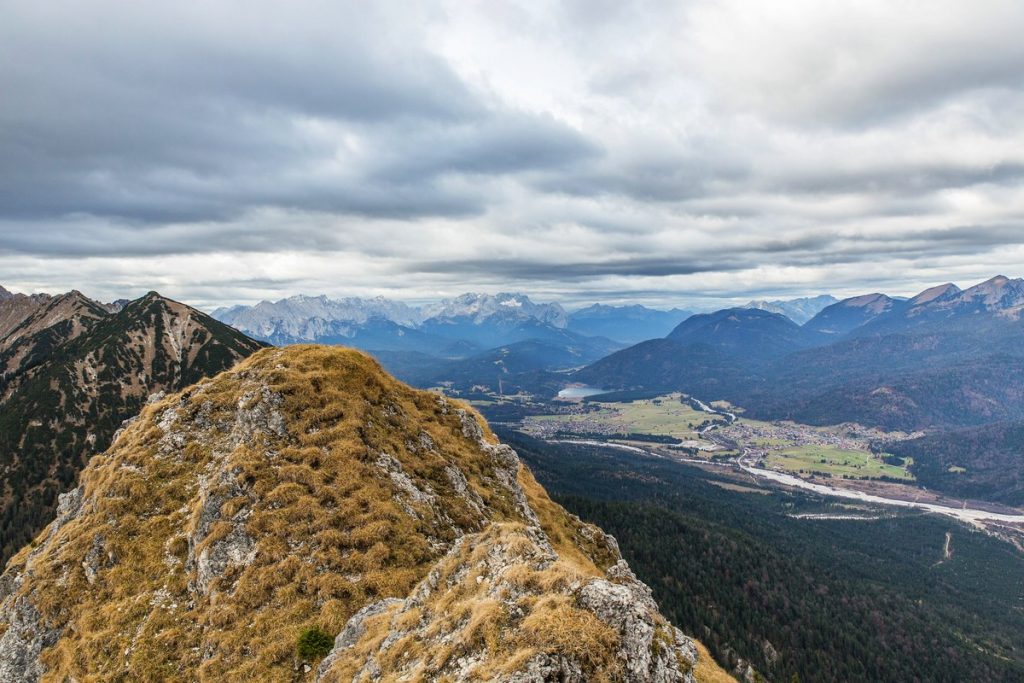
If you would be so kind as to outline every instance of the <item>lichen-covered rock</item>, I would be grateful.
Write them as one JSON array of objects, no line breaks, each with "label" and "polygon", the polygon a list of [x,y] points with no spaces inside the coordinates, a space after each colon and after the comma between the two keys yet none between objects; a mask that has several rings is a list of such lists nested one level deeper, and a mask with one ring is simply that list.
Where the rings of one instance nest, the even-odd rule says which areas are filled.
[{"label": "lichen-covered rock", "polygon": [[0,637],[0,681],[13,683],[18,682],[31,683],[40,679],[45,670],[39,659],[40,653],[55,642],[60,634],[60,629],[48,626],[28,597],[17,594],[26,578],[21,574],[10,574],[0,579],[0,598],[4,607],[4,623],[5,629]]},{"label": "lichen-covered rock", "polygon": [[350,648],[356,645],[366,632],[366,620],[379,615],[402,603],[401,599],[389,598],[371,604],[361,609],[349,619],[344,628],[336,637],[332,651],[320,664],[318,668],[318,676],[322,676],[333,667],[338,656],[344,653]]},{"label": "lichen-covered rock", "polygon": [[[661,616],[649,592],[621,560],[614,540],[552,503],[511,448],[498,443],[475,412],[450,400],[401,385],[360,352],[321,346],[263,350],[232,370],[174,395],[157,397],[124,429],[108,452],[93,458],[76,489],[60,498],[58,517],[35,542],[12,559],[0,580],[0,682],[41,680],[226,681],[392,680],[406,676],[513,681],[691,681],[694,646]],[[296,647],[299,634],[314,626],[338,637],[323,662],[303,660]]]}]

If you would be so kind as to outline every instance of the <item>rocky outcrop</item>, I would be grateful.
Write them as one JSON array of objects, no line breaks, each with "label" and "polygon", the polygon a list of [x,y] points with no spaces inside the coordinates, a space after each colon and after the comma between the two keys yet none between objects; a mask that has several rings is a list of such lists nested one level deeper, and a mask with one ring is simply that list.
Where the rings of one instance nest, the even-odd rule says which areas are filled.
[{"label": "rocky outcrop", "polygon": [[[12,560],[0,581],[0,681],[72,680],[327,681],[422,679],[529,681],[692,681],[695,645],[662,617],[649,591],[623,563],[613,539],[564,511],[549,499],[509,447],[499,444],[479,417],[463,405],[400,385],[363,354],[335,348],[294,347],[261,351],[238,367],[177,394],[154,397],[137,419],[126,424],[109,451],[92,459],[78,488],[60,498],[57,520]],[[299,655],[298,635],[314,627],[337,637],[323,662]]]},{"label": "rocky outcrop", "polygon": [[47,625],[29,598],[17,594],[25,578],[21,574],[0,578],[0,602],[3,606],[3,619],[5,628],[0,638],[0,682],[37,681],[45,671],[39,658],[42,651],[53,644],[60,635],[61,630]]},{"label": "rocky outcrop", "polygon": [[573,683],[601,680],[662,683],[694,680],[691,672],[698,656],[694,644],[660,615],[648,588],[636,579],[622,559],[600,578],[561,558],[539,526],[494,524],[482,532],[461,537],[405,600],[378,601],[354,615],[336,639],[333,651],[320,665],[317,679],[323,683],[372,680],[495,680],[537,683],[556,680]]}]

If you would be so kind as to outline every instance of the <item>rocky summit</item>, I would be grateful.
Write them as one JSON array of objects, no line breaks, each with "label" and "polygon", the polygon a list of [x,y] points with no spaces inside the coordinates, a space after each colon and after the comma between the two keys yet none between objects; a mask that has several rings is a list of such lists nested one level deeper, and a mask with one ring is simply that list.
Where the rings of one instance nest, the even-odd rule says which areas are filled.
[{"label": "rocky summit", "polygon": [[661,615],[649,591],[623,562],[613,538],[568,513],[550,499],[510,447],[500,444],[474,410],[441,396],[403,386],[359,351],[316,346],[261,350],[232,369],[176,394],[152,400],[82,472],[79,486],[60,498],[57,519],[11,560],[0,581],[0,681],[551,681],[693,681],[723,674]]}]

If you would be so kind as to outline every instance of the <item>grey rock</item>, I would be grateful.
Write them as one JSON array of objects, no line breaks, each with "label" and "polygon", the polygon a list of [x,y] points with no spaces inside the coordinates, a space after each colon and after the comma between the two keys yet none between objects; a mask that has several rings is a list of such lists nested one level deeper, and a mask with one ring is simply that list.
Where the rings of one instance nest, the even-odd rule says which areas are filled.
[{"label": "grey rock", "polygon": [[538,654],[527,661],[521,670],[510,674],[503,679],[504,683],[548,683],[552,681],[557,681],[567,683],[585,683],[586,679],[579,663],[564,657],[545,654]]},{"label": "grey rock", "polygon": [[688,662],[691,669],[697,658],[695,645],[667,622],[660,624],[655,620],[658,610],[649,588],[635,579],[629,581],[625,577],[633,574],[621,559],[615,576],[621,581],[617,583],[602,579],[592,580],[579,591],[577,598],[580,605],[591,611],[605,623],[615,628],[619,635],[618,660],[623,664],[626,681],[638,683],[668,683],[674,681],[691,680],[689,670],[680,670],[680,661]]},{"label": "grey rock", "polygon": [[318,666],[317,675],[318,680],[326,674],[338,657],[346,650],[356,645],[366,630],[365,622],[368,618],[379,615],[394,607],[403,603],[401,599],[389,598],[371,604],[361,609],[349,619],[344,628],[336,637],[332,651]]},{"label": "grey rock", "polygon": [[14,683],[36,683],[46,671],[38,658],[42,651],[56,642],[60,635],[60,629],[49,628],[44,623],[38,611],[26,596],[15,595],[23,580],[23,576],[5,578],[8,585],[0,589],[0,620],[6,624],[7,628],[0,637],[0,681]]},{"label": "grey rock", "polygon": [[[189,538],[189,566],[196,571],[195,588],[203,594],[209,593],[213,581],[224,574],[230,565],[249,565],[255,557],[255,540],[245,531],[245,522],[251,511],[245,506],[230,519],[224,520],[221,511],[223,504],[230,498],[244,496],[247,492],[236,482],[236,473],[222,469],[212,481],[205,478],[200,487],[201,505],[198,523]],[[196,552],[217,521],[228,521],[233,525],[231,531],[224,537]]]}]

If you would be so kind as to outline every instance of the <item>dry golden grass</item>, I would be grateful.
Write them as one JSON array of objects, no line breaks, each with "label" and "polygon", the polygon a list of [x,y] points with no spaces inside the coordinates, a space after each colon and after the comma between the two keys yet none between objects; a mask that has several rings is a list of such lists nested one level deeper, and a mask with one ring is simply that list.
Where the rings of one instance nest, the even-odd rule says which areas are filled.
[{"label": "dry golden grass", "polygon": [[703,644],[698,641],[695,641],[698,651],[698,662],[694,668],[693,673],[698,683],[736,683],[736,679],[720,667]]},{"label": "dry golden grass", "polygon": [[586,670],[614,675],[616,661],[610,656],[618,644],[618,636],[616,632],[592,613],[576,607],[574,599],[570,595],[555,594],[542,596],[529,605],[530,611],[521,624],[520,642],[523,646],[544,652],[564,654],[582,663]]},{"label": "dry golden grass", "polygon": [[[560,559],[540,570],[525,559],[538,550],[525,534],[511,493],[495,483],[494,460],[462,432],[459,403],[401,385],[363,353],[331,347],[297,346],[260,351],[233,369],[146,408],[106,454],[95,457],[82,475],[87,511],[11,559],[8,571],[31,572],[30,597],[48,624],[64,627],[62,638],[42,655],[49,681],[309,681],[296,654],[297,635],[312,625],[337,634],[356,610],[385,597],[405,597],[459,536],[479,532],[480,543],[464,546],[445,571],[480,564],[491,544],[507,544],[511,555],[524,558],[509,576],[536,595],[520,601],[520,616],[510,616],[499,597],[481,593],[490,581],[471,571],[428,604],[392,619],[395,610],[371,619],[353,660],[378,648],[393,629],[426,635],[457,630],[460,638],[426,652],[408,637],[381,664],[393,670],[415,671],[410,680],[445,680],[444,667],[455,657],[475,648],[491,655],[480,677],[509,670],[538,652],[565,652],[584,658],[597,681],[615,670],[597,654],[611,652],[616,634],[559,594],[619,560],[600,532],[556,506],[524,467],[517,478]],[[236,525],[254,540],[252,563],[231,567],[211,581],[209,594],[197,591],[193,557],[237,531]],[[240,410],[267,409],[264,387],[278,396],[287,436],[265,431],[228,444]],[[377,461],[381,453],[389,455],[417,487],[434,495],[433,505],[406,500]],[[456,467],[485,506],[483,513],[458,493],[446,470]],[[168,449],[158,422],[172,408],[184,441]],[[203,478],[220,514],[203,534],[200,529]],[[100,549],[95,583],[89,583],[82,562]],[[350,679],[355,672],[343,661],[337,671]]]},{"label": "dry golden grass", "polygon": [[[441,403],[436,395],[412,390],[384,373],[372,358],[355,351],[320,346],[262,350],[234,369],[147,408],[108,453],[94,459],[81,478],[93,508],[63,528],[30,559],[27,549],[11,561],[12,568],[32,567],[34,600],[49,622],[68,626],[62,639],[43,655],[52,679],[149,681],[180,678],[199,670],[202,680],[296,680],[295,640],[302,629],[315,624],[336,633],[359,607],[386,596],[405,596],[440,556],[428,538],[449,542],[492,521],[518,518],[511,496],[491,483],[494,464],[478,445],[463,436],[456,402]],[[211,488],[222,496],[221,517],[194,547],[197,554],[231,534],[234,515],[247,510],[244,529],[256,542],[252,565],[230,569],[212,584],[210,597],[192,593],[188,536],[195,533],[199,518],[199,474],[228,471],[232,479]],[[184,446],[162,455],[157,420],[169,407],[178,409],[180,424],[195,425],[198,417],[230,428],[239,407],[258,408],[261,382],[283,397],[282,413],[289,435],[286,439],[270,433],[223,453],[216,450],[226,434],[190,429]],[[388,453],[419,488],[432,490],[444,515],[425,505],[413,505],[420,518],[413,518],[397,503],[395,486],[375,463],[378,453]],[[456,493],[444,470],[455,465],[488,505],[484,516]],[[96,539],[115,559],[100,570],[95,586],[88,584],[81,565]],[[423,433],[437,446],[430,451],[419,446]]]}]

